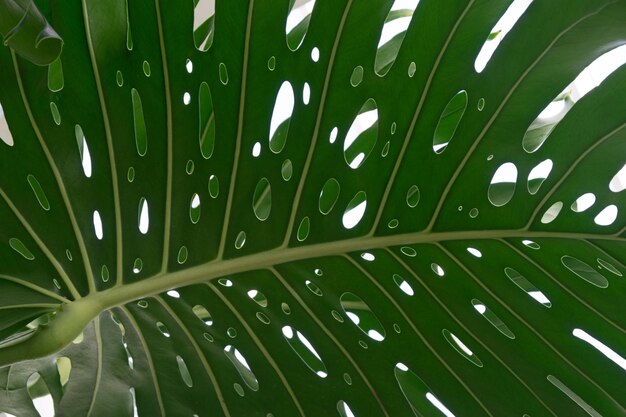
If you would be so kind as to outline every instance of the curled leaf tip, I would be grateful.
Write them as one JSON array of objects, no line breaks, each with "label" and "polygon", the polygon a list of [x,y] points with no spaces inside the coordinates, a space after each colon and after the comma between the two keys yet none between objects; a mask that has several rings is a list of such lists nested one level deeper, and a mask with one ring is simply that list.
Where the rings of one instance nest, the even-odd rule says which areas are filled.
[{"label": "curled leaf tip", "polygon": [[35,5],[32,0],[0,0],[0,33],[3,38],[4,45],[10,47],[19,55],[37,65],[45,66],[54,61],[61,53],[63,46],[63,40],[47,21]]}]

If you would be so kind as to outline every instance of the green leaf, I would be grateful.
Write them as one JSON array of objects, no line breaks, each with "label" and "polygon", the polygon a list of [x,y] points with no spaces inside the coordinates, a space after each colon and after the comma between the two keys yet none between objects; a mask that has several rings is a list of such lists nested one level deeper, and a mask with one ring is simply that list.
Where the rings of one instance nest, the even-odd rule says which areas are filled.
[{"label": "green leaf", "polygon": [[[391,11],[394,1],[319,1],[290,34],[285,33],[287,15],[302,1],[222,1],[202,15],[206,1],[58,1],[46,3],[44,13],[66,42],[61,57],[59,48],[26,49],[47,25],[32,5],[21,27],[22,3],[0,0],[0,33],[18,43],[0,50],[0,126],[8,125],[12,140],[0,143],[0,413],[38,417],[33,398],[49,395],[57,416],[173,417],[208,416],[444,416],[625,416],[626,298],[626,194],[621,189],[626,141],[626,70],[622,66],[586,94],[580,96],[571,85],[585,67],[626,40],[626,1],[534,1],[498,47],[484,71],[476,74],[472,63],[510,0],[420,1],[417,7]],[[411,23],[377,48],[384,24]],[[564,111],[548,120],[538,116],[552,101],[565,101]],[[287,106],[278,99],[281,86],[289,86]],[[606,357],[597,347],[603,344],[615,353]]]}]

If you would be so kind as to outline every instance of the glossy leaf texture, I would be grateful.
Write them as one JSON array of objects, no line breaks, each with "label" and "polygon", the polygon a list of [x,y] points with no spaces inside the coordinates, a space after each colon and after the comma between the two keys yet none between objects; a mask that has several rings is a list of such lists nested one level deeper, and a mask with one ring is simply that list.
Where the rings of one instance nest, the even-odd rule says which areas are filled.
[{"label": "glossy leaf texture", "polygon": [[[19,416],[39,416],[32,398],[47,398],[59,416],[228,416],[623,416],[626,412],[626,277],[625,156],[626,146],[626,69],[619,66],[586,92],[569,86],[590,63],[625,42],[626,1],[532,1],[478,74],[473,63],[484,44],[501,36],[494,28],[512,1],[368,1],[345,0],[289,1],[184,1],[50,1],[42,11],[65,42],[60,59],[47,67],[37,67],[8,48],[0,49],[0,365],[0,411]],[[524,147],[524,138],[542,125],[540,146]],[[557,115],[545,112],[566,102]]]}]

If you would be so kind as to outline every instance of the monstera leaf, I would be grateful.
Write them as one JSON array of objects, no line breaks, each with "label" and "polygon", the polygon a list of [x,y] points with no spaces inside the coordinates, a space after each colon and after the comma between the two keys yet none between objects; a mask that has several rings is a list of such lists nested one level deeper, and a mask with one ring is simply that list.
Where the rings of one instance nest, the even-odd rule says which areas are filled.
[{"label": "monstera leaf", "polygon": [[[21,417],[38,415],[33,398],[49,398],[58,416],[347,416],[622,416],[626,414],[626,225],[622,170],[626,152],[626,69],[610,70],[583,92],[577,83],[585,68],[626,41],[626,1],[551,0],[530,3],[512,28],[501,29],[497,22],[520,1],[500,0],[439,1],[345,0],[218,1],[215,10],[206,0],[6,2],[0,0],[0,29],[22,39],[0,50],[0,101],[4,114],[0,136],[0,411]],[[37,38],[58,33],[55,49],[37,50]],[[492,58],[475,64],[482,48],[491,48]]]}]

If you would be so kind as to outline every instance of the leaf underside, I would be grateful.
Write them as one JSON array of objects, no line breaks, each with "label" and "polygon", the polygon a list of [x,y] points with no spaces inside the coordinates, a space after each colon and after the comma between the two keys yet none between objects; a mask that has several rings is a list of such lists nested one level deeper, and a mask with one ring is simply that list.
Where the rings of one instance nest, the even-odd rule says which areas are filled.
[{"label": "leaf underside", "polygon": [[[39,68],[7,48],[0,49],[0,101],[13,141],[0,140],[0,341],[0,411],[22,416],[39,416],[31,399],[49,391],[58,416],[350,416],[443,416],[427,398],[436,397],[455,416],[623,416],[626,412],[624,360],[626,356],[626,219],[622,214],[626,193],[610,191],[608,184],[623,164],[626,147],[626,69],[620,68],[571,108],[535,153],[524,152],[522,138],[539,113],[593,60],[626,40],[626,1],[535,1],[502,42],[483,73],[474,72],[474,59],[510,1],[419,1],[407,31],[382,50],[385,76],[374,73],[378,41],[393,1],[319,0],[297,30],[305,33],[301,45],[287,45],[285,28],[290,1],[217,1],[208,52],[194,47],[194,1],[149,1],[54,1],[46,8],[48,20],[65,42],[59,63]],[[280,147],[270,146],[270,124],[279,88],[287,80],[294,91],[293,115],[279,126]],[[343,143],[365,102],[373,104],[378,118],[365,140]],[[574,328],[586,332],[621,355],[621,366],[575,335]],[[489,184],[499,166],[509,162],[517,168],[516,182]],[[545,181],[527,180],[532,169],[547,158],[555,164]],[[583,193],[595,193],[595,204],[581,213],[569,207]],[[607,206],[617,206],[618,216],[606,226],[595,217]],[[439,124],[447,145],[435,153],[433,138]],[[549,223],[543,215],[559,201],[563,207]],[[461,90],[466,107],[446,107]],[[487,196],[500,192],[497,207]]]}]

